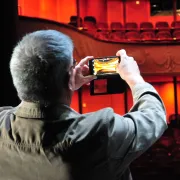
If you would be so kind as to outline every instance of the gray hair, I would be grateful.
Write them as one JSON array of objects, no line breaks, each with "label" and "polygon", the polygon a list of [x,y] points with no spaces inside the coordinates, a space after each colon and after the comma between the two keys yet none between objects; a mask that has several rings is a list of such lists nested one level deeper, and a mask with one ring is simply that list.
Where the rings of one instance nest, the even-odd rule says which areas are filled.
[{"label": "gray hair", "polygon": [[14,49],[10,63],[10,69],[14,85],[18,93],[19,98],[22,100],[34,102],[47,103],[56,100],[62,95],[62,89],[67,87],[68,81],[68,69],[72,63],[72,59],[73,45],[72,41],[69,37],[62,33],[54,30],[41,30],[34,32],[30,33],[23,37],[21,41],[17,45]]}]

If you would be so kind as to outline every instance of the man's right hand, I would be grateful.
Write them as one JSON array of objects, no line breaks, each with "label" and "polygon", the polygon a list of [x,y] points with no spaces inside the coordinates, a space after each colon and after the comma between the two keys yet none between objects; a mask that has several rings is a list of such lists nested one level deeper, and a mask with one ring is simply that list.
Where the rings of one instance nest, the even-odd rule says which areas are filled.
[{"label": "man's right hand", "polygon": [[140,76],[140,71],[138,66],[136,62],[133,57],[131,57],[127,56],[126,51],[122,49],[123,50],[119,50],[116,54],[118,56],[120,56],[121,60],[120,64],[118,64],[117,69],[116,69],[119,74],[121,77],[121,78],[125,80],[132,90],[132,87],[136,85],[138,83],[144,83],[144,81],[141,75]]}]

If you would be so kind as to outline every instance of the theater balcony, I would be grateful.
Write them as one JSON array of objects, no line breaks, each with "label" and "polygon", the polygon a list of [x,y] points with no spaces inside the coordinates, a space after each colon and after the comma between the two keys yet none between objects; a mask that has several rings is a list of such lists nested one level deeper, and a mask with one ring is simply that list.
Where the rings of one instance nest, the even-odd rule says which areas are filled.
[{"label": "theater balcony", "polygon": [[[36,30],[45,29],[55,29],[68,35],[72,38],[75,47],[74,52],[74,57],[78,60],[88,55],[92,55],[95,57],[110,56],[114,56],[118,49],[124,49],[127,51],[128,55],[133,56],[136,60],[138,64],[143,75],[180,75],[180,55],[179,51],[180,47],[180,42],[171,38],[167,39],[160,38],[151,40],[152,41],[147,41],[143,39],[134,38],[135,35],[132,33],[138,33],[134,31],[126,32],[126,36],[129,38],[123,38],[117,41],[113,40],[109,37],[107,39],[101,38],[98,35],[94,36],[94,35],[82,30],[81,28],[77,28],[73,26],[67,24],[38,18],[19,16],[19,24],[18,33],[19,39],[25,34]],[[163,30],[159,36],[163,38]]]}]

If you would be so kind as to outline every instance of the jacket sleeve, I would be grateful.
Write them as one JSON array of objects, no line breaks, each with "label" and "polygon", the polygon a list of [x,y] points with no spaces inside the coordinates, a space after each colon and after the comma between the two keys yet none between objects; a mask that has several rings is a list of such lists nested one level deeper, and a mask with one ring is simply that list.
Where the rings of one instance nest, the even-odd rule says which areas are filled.
[{"label": "jacket sleeve", "polygon": [[135,159],[139,156],[151,146],[155,141],[159,139],[167,127],[166,116],[165,108],[162,101],[160,97],[154,88],[150,84],[146,83],[142,83],[135,86],[132,92],[134,104],[129,112],[123,116],[117,115],[119,114],[114,114],[114,117],[110,120],[108,132],[109,140],[108,147],[108,151],[110,155],[111,159],[113,159],[116,165],[118,160],[122,167],[126,168]]}]

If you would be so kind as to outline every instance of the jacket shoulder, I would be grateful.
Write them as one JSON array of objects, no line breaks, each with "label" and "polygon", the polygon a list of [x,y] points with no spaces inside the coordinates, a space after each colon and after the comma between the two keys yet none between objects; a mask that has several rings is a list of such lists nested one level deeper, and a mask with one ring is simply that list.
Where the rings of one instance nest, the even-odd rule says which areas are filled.
[{"label": "jacket shoulder", "polygon": [[109,108],[104,108],[100,110],[94,112],[88,113],[82,115],[83,117],[82,119],[88,123],[91,123],[95,125],[103,126],[108,124],[110,120],[111,121],[113,118],[114,120],[114,110],[112,108],[108,107]]},{"label": "jacket shoulder", "polygon": [[0,107],[0,126],[4,120],[9,119],[10,119],[10,114],[11,116],[13,109],[14,111],[14,108],[10,106],[3,106],[5,107]]},{"label": "jacket shoulder", "polygon": [[70,139],[69,138],[73,141],[77,142],[97,136],[104,134],[106,137],[109,126],[109,125],[112,119],[114,119],[114,112],[112,108],[105,108],[94,112],[83,114],[75,118],[75,120],[70,127],[69,127],[67,132],[66,133],[65,140],[66,138]]}]

